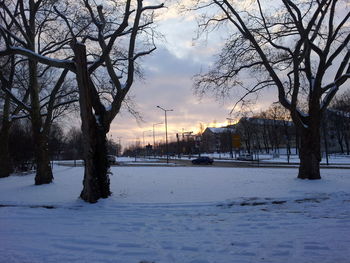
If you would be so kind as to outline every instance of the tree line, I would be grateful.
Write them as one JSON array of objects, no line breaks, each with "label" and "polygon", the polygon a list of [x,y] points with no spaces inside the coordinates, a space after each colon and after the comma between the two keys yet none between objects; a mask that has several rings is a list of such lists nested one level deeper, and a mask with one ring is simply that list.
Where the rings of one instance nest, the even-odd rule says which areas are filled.
[{"label": "tree line", "polygon": [[[285,148],[287,154],[299,154],[301,143],[299,131],[292,121],[290,114],[283,106],[278,103],[274,103],[268,109],[257,114],[251,114],[240,119],[240,121],[235,132],[240,135],[241,141],[245,150],[250,153],[256,151],[267,153],[279,153],[281,148]],[[342,94],[335,97],[329,108],[322,117],[320,130],[321,136],[321,149],[323,153],[339,153],[349,155],[350,113],[349,109],[350,102],[349,91],[346,91]],[[221,139],[225,148],[220,150],[228,152],[231,144],[230,137],[232,135],[227,132]]]},{"label": "tree line", "polygon": [[300,164],[297,178],[304,179],[320,179],[321,143],[321,123],[324,115],[335,96],[350,77],[350,51],[348,47],[350,42],[349,26],[350,16],[348,1],[344,0],[298,1],[287,0],[275,1],[268,1],[258,0],[243,4],[239,2],[224,0],[193,0],[188,3],[187,9],[202,13],[199,17],[199,34],[206,34],[210,32],[220,30],[225,37],[225,43],[216,56],[216,61],[205,71],[196,76],[194,86],[197,94],[201,95],[211,92],[216,96],[224,96],[231,94],[232,90],[239,89],[244,94],[236,100],[236,104],[244,105],[251,96],[269,88],[274,90],[280,104],[288,110],[300,137]]},{"label": "tree line", "polygon": [[[9,173],[30,172],[36,170],[35,151],[35,141],[32,135],[31,121],[22,119],[14,121],[9,132],[8,143],[10,146],[8,152],[8,157],[6,165],[9,167]],[[73,127],[65,131],[65,129],[60,122],[58,122],[53,124],[48,139],[48,158],[52,164],[54,161],[61,160],[70,160],[79,161],[84,159],[82,133],[79,128]],[[109,155],[121,156],[122,147],[111,138],[107,140],[107,151]]]},{"label": "tree line", "polygon": [[[275,153],[279,154],[282,148],[286,150],[286,155],[299,154],[301,141],[297,128],[292,121],[289,112],[283,106],[278,103],[273,103],[269,108],[258,113],[248,112],[242,112],[238,115],[239,119],[238,124],[221,127],[215,138],[206,136],[204,127],[196,134],[184,134],[178,133],[176,137],[170,138],[169,147],[169,155],[180,157],[183,155],[189,156],[215,152],[220,153],[231,153],[232,158],[234,152],[244,151],[250,153],[257,152],[271,154]],[[333,153],[350,154],[350,91],[346,91],[334,99],[322,120],[321,133],[321,147],[323,153]],[[142,146],[140,141],[126,148],[123,154],[126,156],[137,156],[141,157],[146,156],[163,156],[167,154],[165,142],[155,142],[155,145]],[[233,144],[233,136],[239,135],[241,146],[236,149]]]}]

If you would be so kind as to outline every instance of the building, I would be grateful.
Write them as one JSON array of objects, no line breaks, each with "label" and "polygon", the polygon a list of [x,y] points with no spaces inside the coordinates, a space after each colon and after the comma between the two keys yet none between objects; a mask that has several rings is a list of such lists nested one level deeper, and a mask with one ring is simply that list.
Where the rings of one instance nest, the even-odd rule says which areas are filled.
[{"label": "building", "polygon": [[[233,149],[238,150],[234,145],[240,145],[239,149],[247,152],[258,151],[256,150],[267,152],[279,152],[280,148],[288,148],[290,152],[291,147],[296,145],[296,132],[293,123],[289,121],[267,119],[251,117],[252,118],[244,117],[239,120],[240,121],[236,124],[224,127],[216,128],[209,127],[202,133],[202,139],[201,148],[203,152],[229,152]],[[238,142],[234,140],[240,140]]]},{"label": "building", "polygon": [[210,127],[206,128],[202,135],[201,146],[201,151],[204,152],[210,153],[217,152],[229,152],[231,148],[231,140],[232,134],[235,134],[235,127],[231,126],[230,127],[226,127],[216,128]]}]

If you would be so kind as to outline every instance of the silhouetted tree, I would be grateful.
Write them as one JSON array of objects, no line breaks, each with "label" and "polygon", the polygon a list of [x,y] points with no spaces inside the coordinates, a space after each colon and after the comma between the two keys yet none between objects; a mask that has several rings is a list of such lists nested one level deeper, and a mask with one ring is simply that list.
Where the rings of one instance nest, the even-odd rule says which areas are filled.
[{"label": "silhouetted tree", "polygon": [[[28,57],[30,62],[30,75],[35,76],[37,64],[42,63],[47,65],[64,69],[62,75],[69,70],[75,73],[79,94],[79,101],[82,124],[85,171],[81,198],[88,202],[94,203],[100,198],[107,198],[111,193],[109,187],[106,135],[112,121],[118,113],[125,98],[133,83],[137,68],[136,60],[153,52],[156,48],[153,40],[154,36],[153,23],[155,10],[162,8],[164,4],[154,5],[145,5],[142,0],[127,0],[122,3],[111,0],[103,3],[113,8],[109,11],[104,9],[102,5],[91,4],[89,0],[83,0],[72,3],[63,3],[56,1],[39,1],[29,0],[28,17],[19,16],[23,21],[15,25],[29,25],[19,28],[30,36],[29,41],[20,39],[13,35],[0,25],[0,33],[5,40],[6,46],[4,50],[0,51],[0,56],[18,54]],[[36,39],[32,37],[35,30],[35,16],[44,4],[49,4],[51,8],[44,8],[49,12],[47,17],[54,16],[55,23],[61,23],[65,38],[52,39],[51,46],[55,47],[55,51],[41,54],[34,49]],[[108,90],[109,96],[100,96],[98,88],[95,83],[98,79],[103,80],[107,77],[110,81]],[[4,1],[0,1],[0,7],[6,11],[11,19],[16,19],[12,11],[16,12],[16,5],[10,10]],[[40,119],[36,118],[32,113],[33,126],[39,132],[41,128]],[[69,49],[73,60],[62,58],[62,48]],[[12,44],[9,39],[19,42],[20,48]],[[24,7],[24,1],[17,0],[19,8]],[[36,79],[30,77],[33,87],[37,86]],[[79,16],[70,10],[80,8]],[[32,112],[37,112],[37,106],[32,106]],[[51,59],[54,53],[56,59]],[[41,141],[38,136],[35,141]],[[104,106],[108,101],[109,107]],[[91,52],[86,50],[91,47]],[[58,15],[62,20],[57,19]]]},{"label": "silhouetted tree", "polygon": [[[320,125],[323,114],[339,89],[347,80],[350,76],[350,51],[348,47],[350,40],[349,27],[350,15],[348,1],[344,0],[300,1],[283,0],[279,1],[254,1],[249,4],[225,0],[201,0],[191,2],[195,10],[200,11],[211,10],[201,16],[200,29],[206,32],[224,25],[227,38],[216,63],[207,73],[196,75],[195,87],[200,93],[212,89],[217,94],[227,93],[232,87],[243,87],[246,93],[239,102],[243,102],[248,95],[255,93],[267,87],[275,87],[279,102],[290,111],[291,117],[298,130],[301,142],[300,147],[300,162],[298,178],[305,179],[320,179],[320,163],[321,159],[320,144]],[[300,107],[305,102],[307,108]],[[249,75],[249,81],[243,81]]]},{"label": "silhouetted tree", "polygon": [[[41,57],[48,56],[61,48],[63,44],[67,42],[66,35],[61,30],[57,23],[53,25],[57,17],[52,11],[53,5],[58,1],[36,1],[32,0],[26,1],[6,1],[0,1],[0,33],[4,44],[0,55],[13,57],[23,55],[22,52],[27,53]],[[28,55],[26,59],[27,67],[27,83],[25,88],[29,94],[29,104],[24,103],[16,98],[16,94],[12,93],[11,89],[6,88],[2,88],[12,100],[24,109],[30,117],[35,150],[36,173],[35,182],[36,185],[51,183],[53,179],[49,156],[48,142],[52,120],[55,118],[55,109],[72,102],[70,96],[73,92],[63,95],[62,89],[68,69],[52,74],[52,70],[47,67],[39,66],[38,59]],[[11,83],[10,79],[3,75],[4,82]],[[67,94],[69,99],[64,99]]]}]

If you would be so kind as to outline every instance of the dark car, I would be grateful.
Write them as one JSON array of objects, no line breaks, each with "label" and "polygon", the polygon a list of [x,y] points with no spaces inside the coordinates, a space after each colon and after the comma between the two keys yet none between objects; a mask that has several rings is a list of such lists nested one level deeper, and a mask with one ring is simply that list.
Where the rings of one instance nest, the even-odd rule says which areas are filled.
[{"label": "dark car", "polygon": [[200,157],[196,159],[192,160],[192,164],[213,164],[214,160],[213,159],[209,157],[206,157],[202,156],[204,157]]}]

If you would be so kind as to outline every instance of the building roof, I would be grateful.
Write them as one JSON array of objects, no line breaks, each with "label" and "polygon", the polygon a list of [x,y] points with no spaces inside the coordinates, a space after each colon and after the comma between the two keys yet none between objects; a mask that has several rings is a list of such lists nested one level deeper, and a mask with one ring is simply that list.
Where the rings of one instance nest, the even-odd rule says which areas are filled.
[{"label": "building roof", "polygon": [[209,131],[216,134],[225,133],[229,132],[230,130],[233,131],[235,130],[232,128],[223,127],[217,128],[211,127],[207,127],[206,130],[210,130]]},{"label": "building roof", "polygon": [[282,126],[286,125],[289,126],[293,126],[293,122],[292,121],[276,120],[263,118],[251,117],[242,117],[239,122],[243,121],[247,121],[254,124],[261,125],[267,124],[272,125],[278,125]]}]

